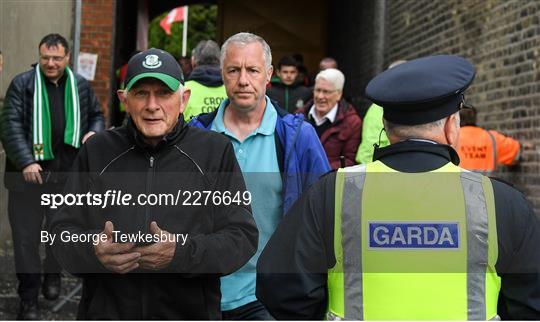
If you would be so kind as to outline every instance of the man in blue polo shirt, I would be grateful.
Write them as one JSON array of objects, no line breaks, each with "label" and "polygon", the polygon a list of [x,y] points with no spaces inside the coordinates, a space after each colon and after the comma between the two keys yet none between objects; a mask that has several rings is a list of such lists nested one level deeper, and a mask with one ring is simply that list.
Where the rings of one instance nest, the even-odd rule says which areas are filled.
[{"label": "man in blue polo shirt", "polygon": [[222,102],[214,113],[200,115],[191,120],[190,125],[222,133],[230,138],[239,164],[243,172],[248,190],[252,193],[252,209],[259,231],[259,244],[258,251],[245,266],[235,273],[221,279],[223,320],[267,320],[272,318],[255,296],[256,263],[260,253],[285,213],[305,189],[321,175],[331,170],[326,156],[314,129],[298,115],[292,115],[274,105],[266,95],[266,86],[272,75],[271,52],[267,43],[259,36],[248,33],[239,33],[231,37],[223,44],[221,52],[221,66],[223,79],[228,98]]}]

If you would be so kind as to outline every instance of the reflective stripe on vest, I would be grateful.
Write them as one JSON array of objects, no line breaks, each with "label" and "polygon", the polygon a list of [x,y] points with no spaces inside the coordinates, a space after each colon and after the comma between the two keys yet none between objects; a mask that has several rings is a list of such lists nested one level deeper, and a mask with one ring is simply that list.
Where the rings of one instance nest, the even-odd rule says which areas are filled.
[{"label": "reflective stripe on vest", "polygon": [[[336,196],[334,238],[335,266],[328,273],[328,286],[329,296],[328,319],[366,320],[373,319],[438,319],[483,320],[497,318],[496,310],[500,281],[494,268],[497,257],[497,246],[494,203],[491,182],[487,178],[475,173],[462,171],[451,163],[428,174],[405,174],[396,172],[378,161],[371,164],[340,169],[336,178]],[[380,249],[369,247],[372,240],[371,225],[383,224],[379,228],[417,225],[429,228],[430,218],[440,216],[432,221],[443,227],[460,228],[452,237],[459,247],[437,248],[439,244],[421,249],[404,247]],[[445,195],[440,193],[440,189],[449,189],[448,202],[453,204],[438,210],[439,203],[432,205],[428,201],[415,203],[416,196],[446,202]],[[402,187],[418,190],[402,194],[414,198],[410,199],[392,196]],[[422,240],[411,234],[407,237],[409,242]],[[381,188],[392,193],[381,196]],[[419,227],[410,227],[411,231],[419,232]],[[432,180],[435,172],[439,172],[437,180]],[[398,242],[403,235],[395,234]],[[378,206],[381,202],[386,202],[385,206]],[[432,207],[416,211],[424,206]],[[383,262],[375,263],[378,258]],[[430,312],[430,306],[436,308]],[[363,213],[367,208],[370,213]]]}]

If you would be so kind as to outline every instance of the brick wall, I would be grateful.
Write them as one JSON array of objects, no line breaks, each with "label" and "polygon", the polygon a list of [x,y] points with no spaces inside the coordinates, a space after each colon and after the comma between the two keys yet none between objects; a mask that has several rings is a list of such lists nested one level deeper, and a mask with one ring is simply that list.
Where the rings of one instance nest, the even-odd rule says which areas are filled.
[{"label": "brick wall", "polygon": [[80,51],[98,54],[98,59],[95,77],[95,80],[91,82],[92,87],[100,101],[103,112],[107,115],[108,110],[111,98],[111,87],[114,77],[111,82],[112,68],[113,42],[114,18],[114,0],[82,0],[81,24]]},{"label": "brick wall", "polygon": [[375,1],[358,1],[336,0],[329,3],[329,13],[328,52],[329,56],[333,57],[338,61],[339,69],[344,72],[346,79],[344,91],[345,95],[362,114],[368,106],[368,102],[362,96],[365,85],[378,71],[375,61],[375,22],[373,18],[375,10]]},{"label": "brick wall", "polygon": [[[522,190],[540,214],[540,1],[498,0],[446,0],[442,1],[424,0],[385,0],[386,8],[384,47],[384,67],[396,59],[410,59],[433,54],[457,54],[465,57],[474,63],[477,69],[477,76],[466,97],[479,109],[479,125],[495,130],[533,145],[532,149],[525,150],[520,166],[509,169],[501,169],[495,174],[514,184]],[[375,2],[384,0],[358,1],[338,0],[330,10],[329,53],[335,56],[343,67],[347,78],[347,89],[355,102],[365,108],[367,102],[362,97],[367,82],[377,73],[375,42],[378,25],[373,23],[377,12]]]},{"label": "brick wall", "polygon": [[387,1],[387,40],[386,63],[401,58],[410,59],[421,56],[440,53],[448,53],[462,55],[474,63],[477,69],[477,76],[466,97],[479,109],[479,124],[484,127],[497,130],[505,134],[533,145],[533,149],[525,150],[521,164],[511,169],[502,169],[496,174],[513,183],[525,193],[536,209],[540,210],[540,57],[540,1],[468,0],[448,0],[442,1],[420,0],[418,1]]}]

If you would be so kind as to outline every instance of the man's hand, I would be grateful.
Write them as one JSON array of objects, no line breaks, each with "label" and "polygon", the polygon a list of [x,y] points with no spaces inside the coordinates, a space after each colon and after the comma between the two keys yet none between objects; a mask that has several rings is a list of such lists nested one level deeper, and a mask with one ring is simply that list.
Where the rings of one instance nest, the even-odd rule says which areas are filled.
[{"label": "man's hand", "polygon": [[133,250],[141,254],[139,262],[141,268],[153,270],[158,270],[167,266],[171,262],[176,250],[176,244],[174,236],[158,227],[157,223],[155,221],[150,224],[150,233],[161,236],[162,233],[168,235],[167,241],[161,242],[162,241],[146,246],[137,247]]},{"label": "man's hand", "polygon": [[42,171],[42,167],[37,163],[32,163],[24,168],[22,171],[23,175],[25,181],[29,183],[41,184],[43,183],[41,175],[39,172]]},{"label": "man's hand", "polygon": [[107,235],[107,242],[101,242],[94,246],[95,253],[98,259],[107,269],[116,273],[123,274],[127,273],[139,267],[138,261],[142,255],[134,250],[135,243],[113,243],[112,237],[112,233],[114,229],[112,222],[108,221],[105,224],[104,230],[100,233]]},{"label": "man's hand", "polygon": [[97,134],[93,131],[90,131],[84,135],[81,141],[83,145],[92,135]]}]

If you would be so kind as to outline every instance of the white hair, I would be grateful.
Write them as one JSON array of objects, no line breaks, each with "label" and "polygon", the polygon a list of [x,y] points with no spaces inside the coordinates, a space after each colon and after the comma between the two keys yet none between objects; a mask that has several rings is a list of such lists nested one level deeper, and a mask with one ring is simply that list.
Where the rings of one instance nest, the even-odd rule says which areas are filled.
[{"label": "white hair", "polygon": [[345,78],[344,74],[339,70],[334,68],[330,68],[322,71],[318,73],[315,80],[323,79],[329,82],[333,85],[335,91],[336,90],[342,91],[344,86]]},{"label": "white hair", "polygon": [[228,38],[221,47],[220,64],[222,68],[227,49],[232,43],[236,46],[243,47],[249,44],[254,43],[260,43],[262,47],[265,61],[265,66],[267,69],[271,67],[272,61],[272,57],[271,50],[269,46],[265,40],[261,37],[257,35],[250,33],[246,32],[242,32],[234,35]]}]

